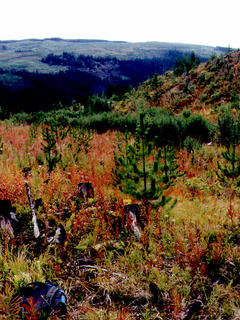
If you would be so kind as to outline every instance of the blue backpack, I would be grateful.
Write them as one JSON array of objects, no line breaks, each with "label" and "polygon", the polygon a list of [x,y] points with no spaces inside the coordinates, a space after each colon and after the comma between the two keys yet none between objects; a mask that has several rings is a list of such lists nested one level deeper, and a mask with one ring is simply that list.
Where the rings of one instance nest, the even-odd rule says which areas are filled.
[{"label": "blue backpack", "polygon": [[61,288],[54,284],[49,283],[33,282],[22,288],[20,290],[13,300],[19,302],[20,311],[20,315],[22,319],[27,318],[23,315],[28,313],[28,308],[34,305],[34,311],[36,311],[39,316],[39,319],[43,320],[49,318],[47,317],[56,312],[58,315],[67,313],[66,304],[66,296],[64,292]]}]

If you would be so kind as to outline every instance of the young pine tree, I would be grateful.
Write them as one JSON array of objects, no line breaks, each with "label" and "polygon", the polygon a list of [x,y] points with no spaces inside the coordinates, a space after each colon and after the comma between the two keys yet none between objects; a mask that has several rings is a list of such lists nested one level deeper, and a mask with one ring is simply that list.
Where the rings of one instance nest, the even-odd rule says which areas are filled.
[{"label": "young pine tree", "polygon": [[53,117],[48,120],[48,125],[42,127],[42,134],[43,138],[42,147],[48,167],[48,171],[49,173],[53,171],[58,163],[61,161],[62,157],[61,153],[57,147],[58,142],[66,137],[69,131],[69,127],[65,124],[61,122],[61,119],[57,119],[56,117]]},{"label": "young pine tree", "polygon": [[239,181],[240,173],[240,157],[238,149],[240,142],[240,113],[235,118],[232,113],[229,109],[225,109],[218,119],[219,135],[219,142],[226,148],[222,153],[222,155],[225,160],[225,165],[223,165],[218,162],[218,170],[217,175],[220,181],[227,185],[231,185],[240,186],[240,179]]},{"label": "young pine tree", "polygon": [[[113,173],[121,191],[132,196],[138,200],[143,200],[146,204],[150,200],[157,200],[154,204],[163,206],[171,200],[171,198],[164,195],[164,193],[174,181],[178,174],[177,170],[177,166],[175,162],[175,154],[174,149],[166,146],[157,150],[154,143],[146,141],[146,137],[148,134],[148,130],[144,125],[144,113],[140,113],[140,118],[139,125],[136,130],[134,143],[130,143],[128,133],[125,133],[125,143],[123,149],[119,143],[118,146],[118,152],[114,152],[115,168]],[[152,161],[148,161],[151,156]]]},{"label": "young pine tree", "polygon": [[57,138],[55,133],[52,129],[51,127],[43,127],[42,130],[43,140],[42,145],[42,149],[45,155],[46,160],[48,165],[48,171],[49,173],[53,171],[55,168],[57,164],[57,163],[61,161],[61,155],[58,150],[57,147]]}]

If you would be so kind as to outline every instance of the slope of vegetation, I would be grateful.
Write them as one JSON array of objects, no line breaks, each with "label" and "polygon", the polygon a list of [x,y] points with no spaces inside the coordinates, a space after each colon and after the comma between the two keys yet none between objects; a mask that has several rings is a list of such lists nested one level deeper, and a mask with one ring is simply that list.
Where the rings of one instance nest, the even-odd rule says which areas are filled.
[{"label": "slope of vegetation", "polygon": [[[225,79],[225,67],[217,72],[209,69],[217,64],[217,60],[201,65],[181,76],[175,76],[170,72],[164,76],[156,76],[128,94],[124,101],[110,103],[119,111],[94,114],[85,111],[81,105],[45,113],[19,114],[0,123],[0,200],[9,199],[15,207],[19,222],[14,225],[14,237],[5,230],[0,231],[0,319],[19,319],[12,313],[11,296],[22,286],[33,281],[54,282],[64,289],[67,295],[67,319],[107,319],[111,320],[132,319],[239,319],[240,299],[239,281],[240,261],[239,200],[240,152],[239,139],[240,117],[237,104],[231,100],[232,91],[218,100],[222,107],[214,107],[210,100],[203,102],[197,97],[207,90],[207,99],[211,99],[207,87],[191,81],[195,81],[202,72],[214,72],[218,89],[222,94],[222,86],[235,86],[236,96],[239,92],[237,79],[238,63],[237,57],[235,64],[231,63],[229,72],[236,69],[233,80]],[[142,235],[138,237],[124,224],[124,204],[137,203],[148,209],[143,213],[144,225],[140,229]],[[193,89],[190,102],[177,107],[171,99],[171,91],[174,87],[178,95],[183,92],[178,87],[187,80],[195,83],[197,94]],[[27,179],[34,200],[41,199],[41,205],[35,209],[41,237],[34,239],[32,216],[25,187]],[[65,244],[49,243],[47,239],[51,231],[61,223],[67,234]],[[76,186],[81,182],[91,182],[94,188],[94,197],[86,200],[79,197]],[[218,60],[226,64],[237,56],[238,52],[234,52]],[[150,181],[141,194],[144,180]],[[126,181],[131,184],[131,189],[124,185]],[[132,185],[140,188],[133,193]],[[51,316],[56,320],[62,316]],[[159,110],[162,105],[165,109]]]},{"label": "slope of vegetation", "polygon": [[150,107],[168,108],[172,111],[177,113],[185,108],[213,114],[218,114],[221,104],[230,104],[237,109],[239,105],[239,95],[240,89],[239,85],[240,67],[239,63],[240,51],[237,50],[224,55],[216,57],[205,63],[202,63],[197,67],[185,72],[181,75],[176,75],[173,71],[169,71],[164,75],[153,77],[145,82],[137,89],[130,93],[126,100],[117,104],[116,109],[117,110],[128,111],[130,108],[134,110],[134,105],[136,100],[141,99]]}]

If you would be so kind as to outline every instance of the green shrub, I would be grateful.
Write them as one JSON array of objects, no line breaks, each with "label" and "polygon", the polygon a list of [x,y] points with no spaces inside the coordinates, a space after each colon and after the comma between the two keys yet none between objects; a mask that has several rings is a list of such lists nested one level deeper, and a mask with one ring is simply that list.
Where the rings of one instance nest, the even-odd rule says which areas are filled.
[{"label": "green shrub", "polygon": [[198,140],[202,142],[209,142],[211,138],[213,135],[215,129],[214,128],[207,120],[200,115],[191,115],[191,116],[183,120],[183,137],[184,139],[189,136]]},{"label": "green shrub", "polygon": [[223,107],[218,117],[218,129],[219,133],[218,142],[224,145],[225,147],[229,148],[231,144],[235,143],[236,138],[238,141],[236,141],[237,145],[239,142],[239,138],[238,136],[240,123],[240,116],[236,121],[235,119],[230,108],[226,107]]},{"label": "green shrub", "polygon": [[[211,135],[212,125],[200,115],[198,116],[192,114],[190,110],[184,110],[181,116],[173,116],[168,110],[156,108],[150,108],[145,111],[145,119],[148,130],[147,140],[156,140],[157,145],[160,146],[168,144],[177,146],[184,141],[187,136],[190,136],[204,142],[209,140]],[[116,112],[106,112],[90,114],[84,114],[82,110],[74,111],[70,109],[64,108],[63,109],[55,110],[48,112],[39,112],[35,114],[34,113],[25,118],[28,123],[33,123],[37,126],[40,124],[46,124],[63,129],[70,127],[81,127],[87,130],[93,130],[102,133],[108,130],[117,130],[123,132],[126,130],[130,132],[135,133],[138,121],[136,113],[131,113],[122,115]],[[22,114],[19,114],[14,116],[20,121]]]},{"label": "green shrub", "polygon": [[214,102],[220,99],[221,97],[221,93],[219,92],[214,92],[216,93],[212,94],[210,98],[211,102]]},{"label": "green shrub", "polygon": [[232,107],[235,108],[239,108],[239,94],[234,90],[231,95],[230,99]]},{"label": "green shrub", "polygon": [[197,139],[187,136],[183,143],[184,148],[188,151],[188,153],[194,152],[192,151],[197,150],[201,148],[201,143]]},{"label": "green shrub", "polygon": [[184,109],[182,112],[182,117],[185,118],[189,118],[192,114],[191,110],[187,109]]},{"label": "green shrub", "polygon": [[159,146],[168,145],[179,145],[181,133],[181,124],[179,120],[175,117],[168,115],[162,115],[155,118],[147,118],[146,120],[146,124],[149,129],[148,135],[148,139],[154,138],[155,137],[157,145]]},{"label": "green shrub", "polygon": [[199,85],[205,85],[206,81],[206,76],[205,72],[201,72],[198,78],[198,81]]},{"label": "green shrub", "polygon": [[95,95],[89,97],[87,102],[87,106],[88,112],[93,113],[100,113],[110,111],[111,108],[110,103],[106,96],[103,93],[101,96]]}]

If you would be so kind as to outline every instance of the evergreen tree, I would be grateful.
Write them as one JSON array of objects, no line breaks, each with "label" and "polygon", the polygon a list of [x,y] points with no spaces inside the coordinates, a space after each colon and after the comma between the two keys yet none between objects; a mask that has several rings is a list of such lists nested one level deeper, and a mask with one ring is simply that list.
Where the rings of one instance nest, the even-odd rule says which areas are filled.
[{"label": "evergreen tree", "polygon": [[42,129],[43,140],[42,145],[42,149],[45,155],[46,160],[48,165],[48,171],[49,173],[53,171],[58,163],[61,161],[61,154],[57,147],[57,144],[58,140],[63,139],[67,136],[68,130],[65,126],[60,123],[57,119],[53,117],[53,118],[49,119],[48,124],[50,125],[46,126],[43,126]]},{"label": "evergreen tree", "polygon": [[182,59],[176,61],[174,65],[174,74],[177,76],[179,76],[183,74],[184,73],[188,74],[190,70],[198,66],[200,62],[200,59],[193,51],[190,56],[188,55],[187,55]]},{"label": "evergreen tree", "polygon": [[[162,148],[156,149],[155,144],[146,140],[148,134],[148,130],[144,125],[144,113],[140,113],[140,119],[139,124],[136,130],[134,143],[130,143],[128,133],[125,134],[125,141],[124,148],[118,143],[118,152],[114,152],[115,165],[116,165],[113,173],[121,191],[132,196],[138,200],[143,200],[146,204],[150,200],[158,200],[154,204],[163,206],[171,200],[171,198],[164,195],[164,191],[168,189],[170,185],[172,185],[174,181],[179,174],[177,171],[177,166],[175,160],[175,149],[167,146]],[[149,157],[153,157],[153,161],[148,161]]]},{"label": "evergreen tree", "polygon": [[53,171],[55,168],[57,164],[57,163],[61,161],[61,155],[57,149],[57,140],[56,136],[54,132],[51,128],[47,127],[43,127],[42,130],[43,140],[44,142],[42,144],[42,149],[45,155],[46,160],[48,165],[48,171],[49,173]]},{"label": "evergreen tree", "polygon": [[185,173],[181,173],[178,169],[178,165],[176,161],[176,151],[174,147],[169,145],[164,145],[159,151],[160,159],[163,159],[163,163],[160,162],[160,170],[162,173],[162,181],[163,183],[172,185],[175,182],[176,178],[181,176]]},{"label": "evergreen tree", "polygon": [[234,117],[230,109],[225,109],[218,119],[219,135],[219,142],[222,143],[225,148],[225,150],[221,153],[226,162],[225,166],[221,165],[218,161],[218,167],[219,171],[217,173],[219,180],[227,184],[234,184],[239,187],[240,183],[239,179],[240,173],[240,156],[238,152],[238,147],[240,143],[240,114]]}]

